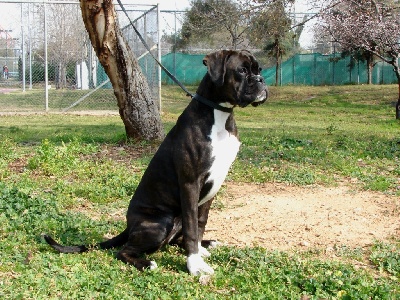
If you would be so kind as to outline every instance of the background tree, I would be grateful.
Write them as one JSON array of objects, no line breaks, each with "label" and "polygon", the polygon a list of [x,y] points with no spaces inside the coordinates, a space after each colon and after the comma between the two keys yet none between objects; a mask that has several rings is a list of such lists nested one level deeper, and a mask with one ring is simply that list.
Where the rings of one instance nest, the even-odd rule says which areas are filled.
[{"label": "background tree", "polygon": [[181,46],[188,47],[188,45],[205,44],[214,49],[221,48],[227,48],[236,49],[243,46],[246,41],[245,34],[248,28],[248,22],[250,18],[250,7],[248,1],[218,0],[191,0],[191,9],[187,11],[181,30],[182,42]]},{"label": "background tree", "polygon": [[276,71],[275,85],[279,85],[279,73],[282,57],[285,54],[291,49],[298,46],[298,41],[303,27],[301,26],[295,29],[291,27],[292,22],[288,14],[287,6],[295,2],[294,1],[282,0],[274,0],[272,1],[257,1],[260,5],[257,12],[252,19],[250,31],[251,31],[251,40],[256,44],[261,45],[268,54],[275,59]]},{"label": "background tree", "polygon": [[160,116],[158,105],[152,96],[146,80],[134,55],[124,38],[118,24],[117,15],[112,0],[80,0],[82,16],[93,47],[112,84],[118,104],[120,116],[124,123],[126,132],[128,138],[151,140],[162,139],[164,135],[163,127]]},{"label": "background tree", "polygon": [[[343,49],[347,51],[353,51],[358,49],[362,49],[369,52],[388,64],[392,65],[398,82],[398,100],[396,106],[396,118],[400,120],[400,70],[399,66],[400,48],[400,6],[398,1],[390,0],[336,0],[336,1],[326,1],[332,7],[324,11],[321,15],[319,26],[325,30],[332,37],[334,41],[340,43]],[[336,2],[337,5],[332,6],[332,2]]]},{"label": "background tree", "polygon": [[342,51],[341,55],[343,59],[344,58],[350,56],[350,64],[349,66],[350,70],[354,69],[356,61],[357,62],[366,62],[367,74],[367,82],[368,84],[372,84],[372,72],[373,68],[376,64],[376,61],[373,53],[367,50],[365,50],[361,48],[362,49],[354,49]]},{"label": "background tree", "polygon": [[[56,71],[55,78],[56,89],[67,88],[67,82],[68,72],[71,77],[75,75],[75,66],[82,58],[82,42],[81,38],[84,32],[84,28],[78,7],[75,5],[71,5],[49,4],[47,8],[48,17],[51,21],[48,31],[48,55],[50,64],[54,65]],[[67,71],[68,66],[70,66],[70,72]]]}]

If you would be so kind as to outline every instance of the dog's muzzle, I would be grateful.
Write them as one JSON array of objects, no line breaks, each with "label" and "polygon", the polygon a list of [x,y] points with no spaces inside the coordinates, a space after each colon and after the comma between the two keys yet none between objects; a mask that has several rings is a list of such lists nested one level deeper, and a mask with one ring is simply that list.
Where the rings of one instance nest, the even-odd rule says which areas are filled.
[{"label": "dog's muzzle", "polygon": [[254,108],[255,107],[263,103],[267,100],[268,96],[268,90],[266,86],[265,85],[265,89],[261,91],[261,92],[257,97],[251,104]]},{"label": "dog's muzzle", "polygon": [[268,96],[268,91],[264,78],[260,75],[252,75],[245,78],[247,79],[248,87],[248,94],[253,95],[255,94],[256,96],[253,101],[247,104],[250,104],[255,107],[263,103],[267,100]]}]

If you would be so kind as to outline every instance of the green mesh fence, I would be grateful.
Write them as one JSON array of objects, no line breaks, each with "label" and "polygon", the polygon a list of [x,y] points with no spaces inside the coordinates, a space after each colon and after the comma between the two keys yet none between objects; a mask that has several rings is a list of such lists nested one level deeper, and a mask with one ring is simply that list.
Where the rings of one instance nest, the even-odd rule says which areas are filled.
[{"label": "green mesh fence", "polygon": [[[174,53],[170,53],[162,56],[162,61],[163,65],[183,83],[187,85],[195,85],[199,84],[201,80],[204,76],[207,71],[207,67],[203,65],[203,59],[206,54],[192,54]],[[167,84],[173,84],[173,81],[162,71],[162,83]]]},{"label": "green mesh fence", "polygon": [[[360,84],[367,83],[367,69],[366,62],[356,61],[351,64],[351,57],[340,58],[339,54],[324,55],[316,53],[317,54],[298,54],[283,62],[279,71],[279,85],[329,85]],[[206,68],[202,63],[205,54],[196,55],[177,53],[170,53],[162,57],[162,63],[183,83],[189,85],[198,84],[206,72]],[[391,66],[380,61],[375,64],[372,73],[372,83],[377,84],[390,84],[398,82]],[[275,85],[276,68],[272,67],[261,71],[268,85]],[[162,75],[162,82],[168,84],[173,83],[164,72]]]},{"label": "green mesh fence", "polygon": [[[292,84],[296,85],[300,84],[307,85],[339,85],[355,83],[363,84],[367,82],[367,67],[366,62],[358,61],[351,62],[350,57],[342,58],[337,54],[325,55],[317,53],[315,54],[299,54],[294,56],[282,63],[280,70],[279,83],[283,85]],[[393,67],[379,60],[375,65],[372,71],[372,83],[377,84],[389,84],[397,82]],[[276,68],[270,68],[263,71],[262,73],[268,84],[275,84]]]}]

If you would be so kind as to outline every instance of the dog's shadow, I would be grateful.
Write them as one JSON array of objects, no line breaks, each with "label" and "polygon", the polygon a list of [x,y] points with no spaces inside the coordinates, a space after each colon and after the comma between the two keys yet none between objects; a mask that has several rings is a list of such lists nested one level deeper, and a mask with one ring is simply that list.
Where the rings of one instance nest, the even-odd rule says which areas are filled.
[{"label": "dog's shadow", "polygon": [[52,250],[48,246],[43,237],[44,234],[50,234],[58,242],[63,245],[88,245],[89,247],[107,239],[103,236],[108,232],[112,232],[117,234],[123,230],[126,225],[124,221],[112,221],[104,219],[98,220],[93,220],[83,213],[77,212],[63,212],[57,211],[47,220],[45,225],[42,225],[42,232],[37,237],[38,242],[46,246],[46,250]]}]

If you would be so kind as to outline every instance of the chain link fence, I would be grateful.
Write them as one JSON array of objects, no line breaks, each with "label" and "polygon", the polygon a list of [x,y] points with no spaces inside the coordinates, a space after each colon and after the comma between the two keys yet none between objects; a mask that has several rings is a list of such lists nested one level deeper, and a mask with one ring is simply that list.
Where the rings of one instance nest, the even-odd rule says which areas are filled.
[{"label": "chain link fence", "polygon": [[[82,19],[79,1],[44,1],[28,0],[18,3],[0,0],[0,63],[3,71],[0,80],[0,112],[19,112],[83,110],[105,110],[118,111],[117,103],[109,79],[97,58],[92,47]],[[159,68],[141,42],[131,26],[127,17],[116,6],[120,26],[124,35],[136,57],[147,79],[154,98],[159,100]],[[159,11],[157,5],[146,5],[124,4],[130,18],[151,48],[151,52],[155,57],[159,56]]]},{"label": "chain link fence", "polygon": [[[0,0],[0,63],[3,71],[0,77],[0,113],[24,112],[102,110],[118,111],[117,104],[111,84],[93,50],[82,20],[80,6],[77,0]],[[184,53],[175,50],[185,17],[185,11],[167,10],[160,11],[158,5],[141,5],[128,3],[124,5],[131,19],[152,50],[153,56],[160,58],[170,72],[187,85],[197,85],[207,70],[202,64],[203,55],[218,49],[209,49],[201,43],[185,49]],[[338,53],[322,55],[315,54],[297,54],[283,62],[279,68],[278,84],[325,85],[367,83],[367,76],[365,62],[355,62],[347,58],[340,58]],[[160,69],[145,48],[120,8],[116,5],[119,22],[123,33],[147,78],[151,90],[155,99],[160,101],[160,82],[167,84],[175,84]],[[376,84],[393,84],[396,80],[392,67],[377,60],[372,72],[372,82]],[[276,70],[267,54],[260,50],[252,49],[263,66],[263,75],[269,85],[276,84]],[[324,53],[333,53],[327,49],[323,49]],[[218,41],[223,44],[229,44],[229,41]]]}]

